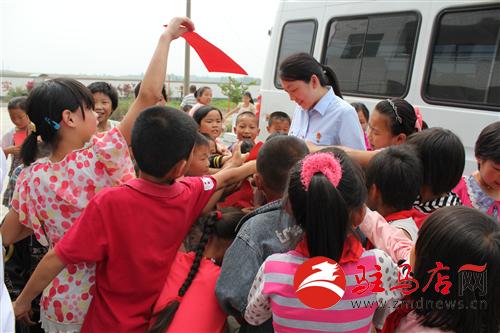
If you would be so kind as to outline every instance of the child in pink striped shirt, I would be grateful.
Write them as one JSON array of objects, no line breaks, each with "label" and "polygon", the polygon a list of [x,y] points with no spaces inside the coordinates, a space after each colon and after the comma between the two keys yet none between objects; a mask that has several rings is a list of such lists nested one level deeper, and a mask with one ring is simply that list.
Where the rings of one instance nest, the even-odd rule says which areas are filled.
[{"label": "child in pink striped shirt", "polygon": [[[334,153],[318,153],[310,155],[297,163],[291,172],[288,189],[287,208],[305,232],[305,236],[294,251],[282,254],[274,254],[267,258],[257,274],[249,294],[245,317],[250,324],[258,325],[272,317],[275,332],[370,332],[373,318],[378,302],[383,303],[398,297],[397,292],[389,290],[397,280],[397,267],[387,254],[377,249],[366,251],[353,231],[353,226],[362,220],[367,193],[361,169],[351,161],[347,155],[338,149],[333,149]],[[298,299],[293,286],[294,275],[300,265],[308,259],[317,256],[325,256],[338,262],[346,275],[346,289],[342,299],[335,305],[325,309],[313,309],[304,304]],[[386,292],[375,293],[372,288],[361,294],[356,292],[357,280],[356,276],[361,276],[360,265],[366,268],[366,276],[370,276],[378,271],[382,272],[381,285]],[[358,301],[366,305],[356,306]]]}]

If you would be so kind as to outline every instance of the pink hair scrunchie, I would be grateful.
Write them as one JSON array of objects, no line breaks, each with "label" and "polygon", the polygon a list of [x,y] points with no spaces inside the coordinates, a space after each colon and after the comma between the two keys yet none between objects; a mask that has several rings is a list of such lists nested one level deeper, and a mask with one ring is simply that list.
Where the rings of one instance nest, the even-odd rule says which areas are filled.
[{"label": "pink hair scrunchie", "polygon": [[329,153],[317,153],[306,156],[302,162],[301,181],[306,191],[308,190],[312,177],[317,173],[321,173],[326,176],[329,181],[336,187],[337,187],[342,177],[342,169],[339,160],[335,158],[333,154]]}]

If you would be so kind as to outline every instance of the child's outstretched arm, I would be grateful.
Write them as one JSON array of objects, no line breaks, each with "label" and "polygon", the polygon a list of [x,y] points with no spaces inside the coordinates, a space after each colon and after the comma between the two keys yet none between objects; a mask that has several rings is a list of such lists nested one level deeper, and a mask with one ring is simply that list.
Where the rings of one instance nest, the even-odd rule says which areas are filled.
[{"label": "child's outstretched arm", "polygon": [[29,314],[31,307],[32,300],[43,291],[54,278],[64,269],[65,265],[57,255],[53,248],[42,258],[20,295],[14,303],[14,311],[16,318],[21,320],[29,324],[31,321]]},{"label": "child's outstretched arm", "polygon": [[172,19],[161,36],[157,46],[144,77],[138,96],[129,109],[124,118],[119,125],[119,129],[129,145],[131,140],[131,131],[136,119],[145,108],[155,105],[162,98],[161,93],[166,74],[167,62],[168,55],[171,42],[185,33],[185,32],[194,30],[194,24],[189,18],[183,17],[177,17]]},{"label": "child's outstretched arm", "polygon": [[366,208],[366,213],[362,223],[359,225],[360,229],[370,241],[374,244],[376,248],[380,249],[390,255],[394,262],[398,262],[400,260],[408,260],[414,244],[405,234],[404,231],[387,223],[385,219],[378,213]]},{"label": "child's outstretched arm", "polygon": [[202,214],[206,214],[210,212],[215,206],[221,197],[223,193],[222,189],[227,186],[241,181],[253,174],[256,173],[256,161],[254,160],[237,167],[224,169],[212,176],[216,181],[216,192],[214,192],[202,212]]},{"label": "child's outstretched arm", "polygon": [[353,159],[359,163],[362,167],[366,167],[372,159],[380,150],[368,151],[358,150],[343,146],[322,146],[316,145],[312,142],[306,139],[306,145],[308,146],[310,153],[314,153],[326,148],[330,148],[335,147],[341,149]]}]

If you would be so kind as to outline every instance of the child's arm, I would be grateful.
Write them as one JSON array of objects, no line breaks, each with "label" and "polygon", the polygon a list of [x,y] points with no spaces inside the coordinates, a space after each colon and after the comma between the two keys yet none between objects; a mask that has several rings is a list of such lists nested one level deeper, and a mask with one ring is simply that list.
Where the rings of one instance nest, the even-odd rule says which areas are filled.
[{"label": "child's arm", "polygon": [[42,259],[36,268],[20,295],[14,303],[14,312],[17,319],[22,319],[27,322],[30,321],[29,316],[32,300],[43,291],[54,278],[64,269],[65,265],[57,255],[55,251],[52,248]]},{"label": "child's arm", "polygon": [[394,262],[397,262],[402,259],[407,260],[415,243],[408,239],[403,230],[390,225],[379,213],[372,211],[367,208],[365,216],[362,223],[359,226],[361,230],[374,245],[377,248],[382,250],[390,255]]},{"label": "child's arm", "polygon": [[7,246],[25,238],[33,233],[33,230],[23,225],[19,221],[19,214],[11,208],[5,217],[1,226],[0,231],[2,235],[2,241],[4,246]]},{"label": "child's arm", "polygon": [[362,167],[366,167],[374,156],[379,152],[379,150],[369,151],[358,150],[343,146],[322,146],[316,145],[310,141],[306,139],[306,145],[308,146],[310,153],[314,153],[326,148],[330,148],[335,147],[341,149],[353,159],[357,161]]},{"label": "child's arm", "polygon": [[216,181],[216,191],[212,195],[210,199],[205,206],[201,214],[208,214],[212,210],[223,195],[223,188],[230,185],[241,181],[253,174],[256,173],[256,160],[245,163],[239,167],[224,169],[212,176]]},{"label": "child's arm", "polygon": [[10,146],[5,148],[4,147],[3,151],[6,157],[10,154],[17,155],[19,155],[20,154],[21,146]]},{"label": "child's arm", "polygon": [[260,325],[272,317],[272,312],[270,309],[270,302],[268,297],[263,294],[264,283],[264,269],[265,261],[261,266],[255,278],[252,286],[249,293],[248,297],[247,306],[245,310],[244,317],[247,322],[251,325],[255,326]]},{"label": "child's arm", "polygon": [[156,49],[146,72],[137,98],[133,103],[122,121],[119,125],[119,129],[129,145],[131,138],[131,130],[136,119],[145,108],[153,106],[161,99],[161,93],[163,84],[165,79],[169,49],[171,42],[185,33],[185,32],[194,30],[194,23],[188,18],[182,18],[178,17],[171,20],[167,27],[161,36]]},{"label": "child's arm", "polygon": [[240,109],[240,104],[237,105],[237,106],[228,112],[225,116],[226,119],[230,118],[229,117]]}]

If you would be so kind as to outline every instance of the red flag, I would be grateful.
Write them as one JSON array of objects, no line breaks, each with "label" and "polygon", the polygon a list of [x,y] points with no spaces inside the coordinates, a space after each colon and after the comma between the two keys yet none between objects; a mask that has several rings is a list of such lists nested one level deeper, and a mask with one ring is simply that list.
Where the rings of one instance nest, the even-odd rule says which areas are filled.
[{"label": "red flag", "polygon": [[204,64],[207,68],[209,72],[221,72],[248,75],[246,71],[221,50],[206,40],[195,32],[186,32],[182,36],[198,54]]}]

